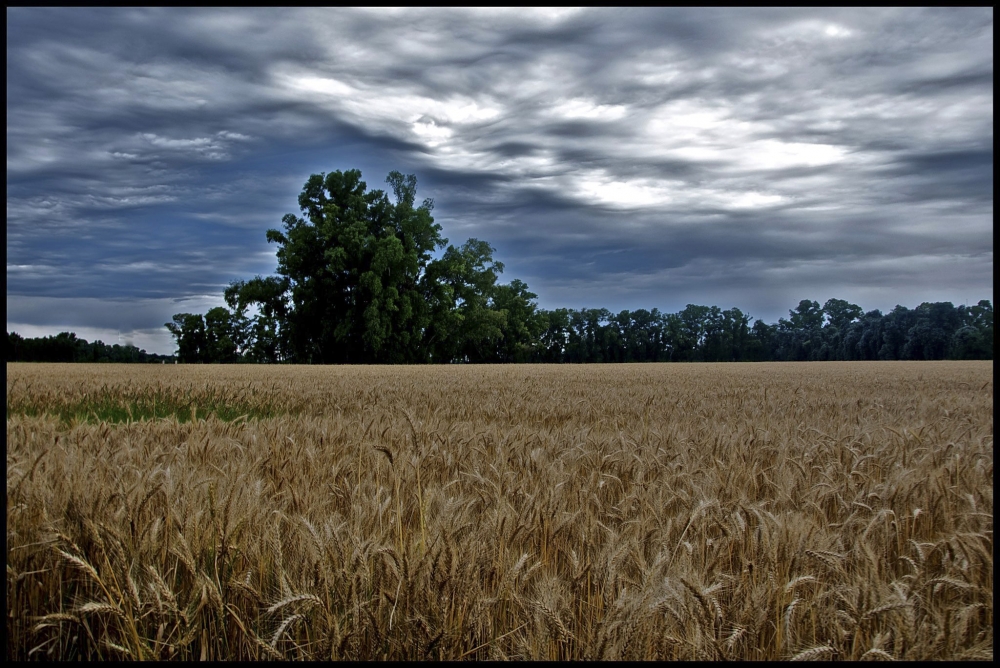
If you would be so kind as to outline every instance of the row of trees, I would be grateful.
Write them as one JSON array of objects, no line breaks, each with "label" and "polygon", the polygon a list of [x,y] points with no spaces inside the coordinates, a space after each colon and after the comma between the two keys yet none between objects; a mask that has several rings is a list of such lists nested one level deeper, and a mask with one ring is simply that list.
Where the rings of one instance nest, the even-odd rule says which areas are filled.
[{"label": "row of trees", "polygon": [[994,339],[992,303],[985,299],[972,306],[955,306],[950,302],[922,303],[913,310],[900,305],[884,315],[878,309],[862,314],[860,307],[840,300],[829,300],[821,310],[817,302],[802,301],[789,320],[781,319],[773,329],[771,339],[771,358],[778,360],[929,360],[952,359],[992,359]]},{"label": "row of trees", "polygon": [[751,327],[751,317],[737,308],[722,310],[717,307],[688,305],[682,312],[667,314],[640,309],[613,314],[604,309],[540,311],[537,319],[547,325],[522,360],[551,362],[750,361],[993,359],[993,319],[991,302],[983,300],[973,307],[955,307],[950,303],[925,303],[912,310],[901,306],[884,315],[878,309],[864,314],[859,306],[833,298],[820,307],[819,302],[804,300],[774,325],[757,319]]},{"label": "row of trees", "polygon": [[148,353],[144,350],[132,345],[106,344],[99,340],[91,343],[84,339],[77,338],[75,333],[63,332],[53,336],[30,338],[21,337],[17,332],[8,332],[7,339],[6,362],[92,362],[141,363],[174,363],[175,357]]},{"label": "row of trees", "polygon": [[[439,362],[505,363],[510,362],[574,363],[699,361],[910,360],[993,359],[992,304],[984,300],[973,306],[953,306],[950,302],[924,303],[914,309],[898,306],[886,315],[876,309],[864,314],[858,306],[839,300],[829,300],[821,308],[817,302],[805,300],[775,325],[752,319],[737,308],[721,310],[717,307],[690,305],[676,314],[642,309],[614,314],[605,309],[535,309],[530,303],[523,318],[512,317],[510,309],[497,309],[495,303],[489,304],[491,312],[502,317],[499,336],[464,342],[462,357],[443,358]],[[261,326],[261,322],[244,318],[242,328],[225,307],[205,315],[181,314],[174,317],[180,340],[179,358],[185,362],[283,362],[282,346],[271,330],[268,348],[256,347],[252,329]],[[851,307],[850,315],[839,321],[836,315],[841,304]],[[252,343],[242,350],[236,341]]]},{"label": "row of trees", "polygon": [[282,229],[267,230],[267,241],[277,244],[277,275],[233,282],[223,293],[227,305],[204,314],[179,313],[166,326],[175,337],[181,362],[329,363],[576,362],[953,359],[993,359],[993,311],[990,301],[956,307],[949,302],[925,303],[913,309],[899,306],[885,315],[836,298],[823,304],[805,299],[774,325],[757,320],[739,310],[693,305],[671,315],[642,309],[614,314],[605,309],[537,309],[534,295],[523,281],[497,282],[504,269],[487,242],[472,238],[460,246],[449,245],[431,215],[434,203],[426,199],[416,207],[416,178],[391,171],[386,181],[394,197],[381,190],[369,191],[358,170],[310,176],[298,198],[302,216],[285,215]]}]

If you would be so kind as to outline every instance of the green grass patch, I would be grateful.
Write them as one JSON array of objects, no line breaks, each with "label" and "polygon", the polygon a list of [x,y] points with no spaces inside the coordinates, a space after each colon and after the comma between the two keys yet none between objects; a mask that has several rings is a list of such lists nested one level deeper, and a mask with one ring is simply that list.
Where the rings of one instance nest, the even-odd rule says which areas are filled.
[{"label": "green grass patch", "polygon": [[173,418],[182,423],[214,417],[227,422],[239,419],[264,419],[300,412],[289,406],[281,406],[265,397],[245,392],[226,392],[215,389],[195,390],[169,390],[161,388],[138,389],[113,385],[94,392],[78,394],[74,396],[36,396],[29,393],[7,397],[6,412],[8,419],[13,415],[39,416],[46,415],[57,416],[63,424],[104,422],[117,424]]}]

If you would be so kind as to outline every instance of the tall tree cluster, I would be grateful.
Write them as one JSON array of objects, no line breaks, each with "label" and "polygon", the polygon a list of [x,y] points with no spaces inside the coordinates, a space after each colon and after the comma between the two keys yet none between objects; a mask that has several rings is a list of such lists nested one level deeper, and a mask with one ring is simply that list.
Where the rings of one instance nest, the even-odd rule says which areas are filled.
[{"label": "tall tree cluster", "polygon": [[493,257],[495,249],[485,241],[471,238],[459,246],[450,245],[432,216],[433,202],[427,199],[416,205],[416,177],[393,171],[385,179],[390,191],[369,190],[358,169],[310,176],[299,197],[300,215],[287,214],[281,228],[266,231],[268,241],[277,245],[277,275],[232,282],[224,292],[225,304],[204,314],[179,313],[166,326],[175,337],[181,362],[332,363],[430,363],[734,361],[807,360],[993,359],[993,310],[990,301],[956,307],[948,302],[922,304],[912,310],[899,306],[885,315],[836,298],[823,304],[805,299],[774,325],[755,320],[738,309],[690,305],[676,314],[642,309],[614,314],[605,309],[537,309],[535,296],[521,280],[499,283],[504,265]]},{"label": "tall tree cluster", "polygon": [[432,217],[433,201],[426,199],[416,206],[416,178],[393,171],[386,180],[392,195],[382,190],[369,191],[358,169],[310,176],[298,198],[302,215],[287,214],[280,229],[267,230],[267,240],[277,245],[278,275],[234,282],[223,292],[228,308],[218,307],[204,315],[179,313],[166,326],[177,339],[180,361],[195,362],[237,361],[311,363],[419,363],[493,359],[498,353],[513,353],[528,337],[525,320],[534,313],[533,295],[521,281],[497,285],[504,266],[493,258],[494,248],[482,240],[470,239],[460,246],[449,245]]}]

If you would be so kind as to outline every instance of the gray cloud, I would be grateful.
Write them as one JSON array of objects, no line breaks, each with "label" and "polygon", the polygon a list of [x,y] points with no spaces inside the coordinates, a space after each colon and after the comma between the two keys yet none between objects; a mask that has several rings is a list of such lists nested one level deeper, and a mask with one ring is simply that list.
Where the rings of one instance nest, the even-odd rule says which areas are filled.
[{"label": "gray cloud", "polygon": [[297,193],[310,173],[358,167],[374,189],[393,168],[419,176],[420,194],[436,199],[436,218],[454,244],[473,236],[492,241],[510,276],[525,279],[543,306],[680,309],[688,302],[739,307],[771,322],[802,299],[847,298],[869,309],[940,299],[962,302],[992,297],[993,137],[993,9],[633,9],[537,10],[103,9],[13,8],[8,10],[7,273],[8,326],[116,331],[125,326],[167,353],[170,339],[156,329],[175,312],[220,304],[223,285],[276,266],[263,232],[296,208]]}]

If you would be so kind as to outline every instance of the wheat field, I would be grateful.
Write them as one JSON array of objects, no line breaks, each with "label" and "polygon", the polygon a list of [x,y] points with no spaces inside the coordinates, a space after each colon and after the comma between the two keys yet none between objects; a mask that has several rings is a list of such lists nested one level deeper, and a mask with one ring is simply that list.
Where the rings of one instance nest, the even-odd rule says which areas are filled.
[{"label": "wheat field", "polygon": [[7,364],[7,659],[793,659],[993,659],[993,371],[992,362],[808,363],[551,366],[296,367]]}]

